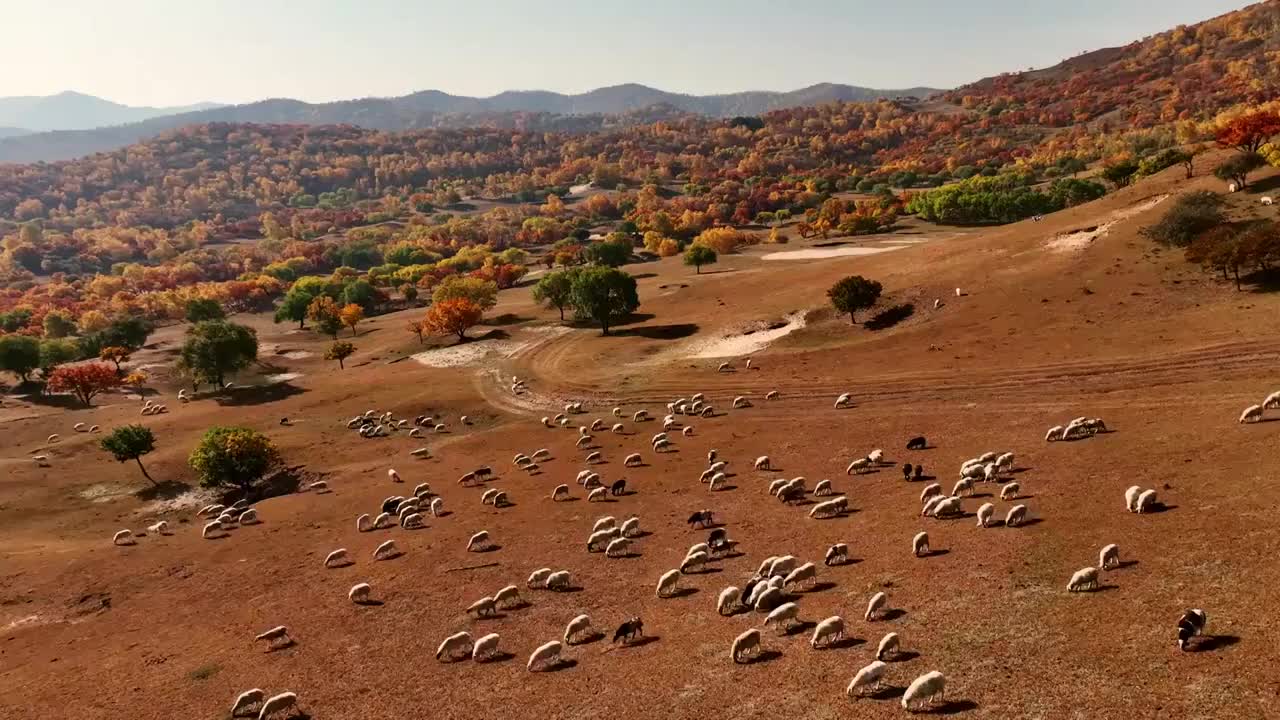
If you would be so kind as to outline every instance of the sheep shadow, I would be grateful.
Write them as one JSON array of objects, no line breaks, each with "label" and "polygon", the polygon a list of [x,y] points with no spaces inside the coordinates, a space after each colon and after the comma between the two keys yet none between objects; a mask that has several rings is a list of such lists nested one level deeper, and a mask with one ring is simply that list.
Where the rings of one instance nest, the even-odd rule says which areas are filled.
[{"label": "sheep shadow", "polygon": [[686,587],[682,588],[679,588],[673,592],[665,596],[664,599],[675,599],[687,597],[697,593],[698,589],[690,587]]},{"label": "sheep shadow", "polygon": [[851,636],[847,636],[826,645],[824,649],[832,649],[832,650],[853,648],[858,646],[865,645],[867,641],[864,639]]},{"label": "sheep shadow", "polygon": [[581,500],[582,498],[575,496],[568,496],[553,500],[555,502],[576,502]]},{"label": "sheep shadow", "polygon": [[934,549],[924,554],[916,556],[922,558],[929,558],[943,556],[949,554],[950,551],[947,549]]},{"label": "sheep shadow", "polygon": [[1240,642],[1241,638],[1234,635],[1211,635],[1205,636],[1197,642],[1188,646],[1189,652],[1211,652],[1228,647],[1232,646]]},{"label": "sheep shadow", "polygon": [[734,490],[738,489],[738,485],[725,485],[718,488],[715,492],[725,492]]},{"label": "sheep shadow", "polygon": [[904,609],[898,608],[891,608],[880,614],[880,619],[884,621],[893,621],[904,617],[908,614]]},{"label": "sheep shadow", "polygon": [[584,588],[581,586],[569,586],[557,590],[553,590],[553,592],[568,594],[575,594],[583,592]]},{"label": "sheep shadow", "polygon": [[568,646],[573,647],[589,644],[600,641],[606,637],[605,633],[594,629],[591,633],[579,639],[572,643],[566,643]]},{"label": "sheep shadow", "polygon": [[1168,505],[1157,501],[1155,504],[1149,505],[1143,514],[1159,514],[1171,511],[1177,509],[1178,505]]},{"label": "sheep shadow", "polygon": [[486,659],[482,661],[478,661],[482,664],[500,663],[509,661],[515,658],[515,654],[505,651],[497,651]]},{"label": "sheep shadow", "polygon": [[593,503],[606,503],[606,504],[619,502],[617,500],[611,497],[606,496],[596,500],[592,500],[588,499],[588,502]]},{"label": "sheep shadow", "polygon": [[495,612],[488,614],[480,614],[472,616],[476,622],[490,620],[499,620],[507,618],[509,613],[499,612]]},{"label": "sheep shadow", "polygon": [[543,671],[551,673],[570,669],[575,667],[578,665],[578,661],[570,658],[558,658],[555,662],[547,666]]},{"label": "sheep shadow", "polygon": [[443,510],[437,515],[434,517],[440,518],[447,517],[453,514],[453,511],[449,510]]},{"label": "sheep shadow", "polygon": [[1133,566],[1138,565],[1140,561],[1136,560],[1126,560],[1118,563],[1114,569],[1117,570],[1127,568]]},{"label": "sheep shadow", "polygon": [[628,497],[634,495],[638,493],[638,491],[633,489],[629,489],[616,493],[611,493],[611,497]]},{"label": "sheep shadow", "polygon": [[967,496],[972,499],[989,498],[994,497],[993,493],[977,493]]},{"label": "sheep shadow", "polygon": [[628,552],[625,554],[620,555],[606,556],[610,559],[621,559],[626,560],[635,559],[639,559],[643,557],[642,553],[634,552]]},{"label": "sheep shadow", "polygon": [[858,564],[863,561],[859,558],[850,557],[845,560],[841,562],[834,563],[826,565],[826,567],[840,567],[854,565]]},{"label": "sheep shadow", "polygon": [[880,688],[869,694],[864,697],[876,700],[889,700],[901,697],[906,693],[906,687],[902,687],[890,685],[882,685]]},{"label": "sheep shadow", "polygon": [[289,637],[286,642],[282,644],[274,644],[265,650],[265,654],[269,654],[295,647],[297,644],[295,640]]},{"label": "sheep shadow", "polygon": [[817,593],[827,591],[837,587],[836,583],[828,581],[820,581],[815,583],[805,591],[806,594]]},{"label": "sheep shadow", "polygon": [[913,651],[898,651],[888,658],[886,662],[898,663],[901,662],[908,662],[917,658],[920,657],[920,653]]},{"label": "sheep shadow", "polygon": [[1023,520],[1020,524],[1014,527],[1025,527],[1034,526],[1040,524],[1044,522],[1043,518],[1036,517],[1032,518]]},{"label": "sheep shadow", "polygon": [[961,700],[946,700],[941,704],[932,708],[931,713],[941,715],[953,715],[974,710],[978,708],[978,704],[971,700],[963,699]]},{"label": "sheep shadow", "polygon": [[502,545],[492,544],[484,547],[471,550],[471,552],[481,554],[495,552],[501,549]]},{"label": "sheep shadow", "polygon": [[624,640],[620,643],[613,645],[613,648],[622,649],[627,649],[641,647],[648,645],[659,640],[661,636],[653,635],[647,635],[630,641]]},{"label": "sheep shadow", "polygon": [[818,623],[811,621],[797,621],[796,623],[789,626],[782,634],[788,637],[804,633],[816,627]]},{"label": "sheep shadow", "polygon": [[782,657],[782,652],[775,650],[762,650],[759,654],[753,657],[746,663],[739,663],[751,665],[768,663]]},{"label": "sheep shadow", "polygon": [[386,603],[381,600],[367,599],[368,600],[354,601],[354,604],[361,606],[370,607],[377,607],[382,606]]},{"label": "sheep shadow", "polygon": [[682,575],[694,575],[696,576],[710,574],[715,574],[723,572],[721,568],[704,565],[696,571],[682,572]]},{"label": "sheep shadow", "polygon": [[637,539],[647,537],[653,535],[652,531],[640,530],[628,536],[633,539]]}]

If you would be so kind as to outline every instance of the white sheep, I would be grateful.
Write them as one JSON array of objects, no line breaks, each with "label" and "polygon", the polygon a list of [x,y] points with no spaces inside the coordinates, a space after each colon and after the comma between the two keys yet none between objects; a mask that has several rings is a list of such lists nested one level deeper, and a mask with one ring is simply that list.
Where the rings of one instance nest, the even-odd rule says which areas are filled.
[{"label": "white sheep", "polygon": [[767,456],[759,456],[754,463],[754,469],[768,471],[772,469],[770,457],[766,455]]},{"label": "white sheep", "polygon": [[576,641],[594,636],[589,616],[585,614],[580,614],[572,619],[566,627],[563,637],[563,641],[565,645],[574,645]]},{"label": "white sheep", "polygon": [[748,408],[752,406],[749,400],[744,396],[737,396],[732,400],[731,407],[734,409],[739,409]]},{"label": "white sheep", "polygon": [[845,407],[852,403],[852,396],[848,393],[844,393],[839,395],[835,402],[834,406],[836,409]]},{"label": "white sheep", "polygon": [[870,471],[873,466],[872,461],[868,458],[864,457],[853,460],[846,468],[846,475],[853,475],[855,472],[860,473]]},{"label": "white sheep", "polygon": [[569,488],[567,484],[562,484],[557,486],[556,486],[551,495],[551,500],[556,501],[569,498]]},{"label": "white sheep", "polygon": [[891,632],[884,636],[878,645],[876,655],[877,660],[885,660],[886,657],[893,657],[897,655],[900,645],[900,640],[897,633]]},{"label": "white sheep", "polygon": [[473,552],[477,552],[493,547],[488,531],[482,530],[470,536],[466,547],[467,551]]},{"label": "white sheep", "polygon": [[1087,590],[1091,591],[1097,589],[1099,582],[1099,570],[1095,567],[1086,567],[1073,574],[1067,586],[1067,590],[1071,592],[1078,592]]},{"label": "white sheep", "polygon": [[616,519],[612,516],[603,516],[595,521],[592,531],[593,533],[612,528],[616,526]]},{"label": "white sheep", "polygon": [[491,633],[481,637],[475,641],[472,652],[473,661],[478,662],[486,662],[499,654],[498,645],[499,647],[500,636],[496,633]]},{"label": "white sheep", "polygon": [[482,505],[487,505],[491,504],[493,499],[499,492],[497,489],[489,488],[482,494],[481,499]]},{"label": "white sheep", "polygon": [[1270,196],[1264,196],[1260,198],[1261,204],[1265,206],[1269,206],[1273,205],[1274,199]]},{"label": "white sheep", "polygon": [[1026,505],[1021,504],[1011,507],[1007,514],[1004,523],[1006,527],[1017,527],[1025,522],[1027,511]]},{"label": "white sheep", "polygon": [[1125,493],[1125,499],[1126,509],[1130,512],[1136,512],[1136,504],[1138,496],[1142,491],[1141,487],[1135,485],[1128,488]]},{"label": "white sheep", "polygon": [[855,699],[863,696],[864,692],[868,690],[875,691],[879,689],[886,666],[884,662],[877,660],[865,666],[858,671],[848,685],[846,692],[847,696]]},{"label": "white sheep", "polygon": [[624,460],[624,467],[636,467],[641,465],[643,461],[641,455],[638,453],[633,453],[626,456]]},{"label": "white sheep", "polygon": [[843,619],[839,616],[831,616],[818,623],[811,638],[811,647],[817,649],[824,647],[828,647],[833,643],[843,640],[845,636],[845,625]]},{"label": "white sheep", "polygon": [[686,556],[682,562],[678,572],[685,574],[692,572],[696,568],[702,570],[710,559],[709,553],[705,551],[700,550]]},{"label": "white sheep", "polygon": [[678,592],[678,584],[681,573],[681,569],[674,569],[668,571],[661,576],[657,585],[656,596],[661,599],[670,598]]},{"label": "white sheep", "polygon": [[887,604],[887,594],[883,592],[877,592],[870,600],[864,615],[864,620],[869,622],[874,620],[879,612],[883,610]]},{"label": "white sheep", "polygon": [[765,396],[765,400],[777,400],[780,396],[778,390],[772,390],[767,392]]},{"label": "white sheep", "polygon": [[435,656],[438,661],[445,662],[452,662],[473,652],[473,643],[471,635],[464,631],[449,635],[439,646]]},{"label": "white sheep", "polygon": [[1263,416],[1263,407],[1260,405],[1251,405],[1244,410],[1239,419],[1239,423],[1254,422],[1260,421]]},{"label": "white sheep", "polygon": [[356,604],[365,604],[369,602],[371,593],[371,586],[367,583],[358,583],[349,590],[349,599]]},{"label": "white sheep", "polygon": [[591,491],[588,495],[588,502],[606,501],[608,498],[608,489],[604,487],[600,487]]},{"label": "white sheep", "polygon": [[688,437],[693,436],[694,432],[694,427],[690,425],[691,426],[686,426],[681,429],[682,436]]},{"label": "white sheep", "polygon": [[211,504],[204,507],[196,513],[199,516],[215,516],[221,513],[225,508],[225,506],[220,504]]},{"label": "white sheep", "polygon": [[202,538],[207,539],[212,539],[222,537],[224,536],[223,525],[219,520],[213,520],[205,525],[202,530]]},{"label": "white sheep", "polygon": [[373,523],[373,530],[382,529],[391,527],[391,519],[392,517],[390,513],[383,512],[376,517]]},{"label": "white sheep", "polygon": [[527,587],[533,589],[547,587],[547,581],[552,572],[551,568],[540,568],[532,572],[525,583]]},{"label": "white sheep", "polygon": [[902,697],[901,706],[909,711],[923,707],[931,707],[936,703],[944,699],[945,691],[945,677],[939,671],[932,671],[918,677],[910,684]]},{"label": "white sheep", "polygon": [[929,540],[927,533],[922,531],[914,536],[912,543],[913,547],[913,554],[917,557],[921,557],[930,553]]},{"label": "white sheep", "polygon": [[825,554],[824,563],[829,566],[846,564],[849,559],[849,552],[848,545],[844,543],[838,543],[831,546]]},{"label": "white sheep", "polygon": [[433,517],[441,517],[444,510],[444,503],[442,497],[437,497],[432,499],[430,506],[430,511]]},{"label": "white sheep", "polygon": [[633,415],[633,422],[642,422],[648,420],[648,415],[647,411],[643,410],[638,410]]},{"label": "white sheep", "polygon": [[499,590],[493,597],[496,605],[499,609],[520,607],[524,605],[524,601],[519,594],[518,587],[514,585],[508,585]]},{"label": "white sheep", "polygon": [[741,606],[741,592],[739,588],[735,586],[729,586],[722,590],[717,599],[717,613],[722,616],[728,616],[734,614]]},{"label": "white sheep", "polygon": [[248,525],[258,524],[261,522],[258,516],[256,509],[251,508],[245,510],[239,514],[237,521],[241,526]]},{"label": "white sheep", "polygon": [[394,540],[387,540],[379,545],[374,551],[373,556],[373,560],[384,560],[398,557],[401,553],[396,545]]},{"label": "white sheep", "polygon": [[816,582],[816,566],[812,563],[806,562],[787,574],[784,579],[784,586],[805,586],[812,587]]},{"label": "white sheep", "polygon": [[572,579],[571,573],[565,569],[551,573],[546,580],[546,587],[548,590],[561,591],[567,590],[571,587]]},{"label": "white sheep", "polygon": [[1065,428],[1062,426],[1052,426],[1047,432],[1045,436],[1045,442],[1052,442],[1064,439],[1065,433]]},{"label": "white sheep", "polygon": [[1102,569],[1111,569],[1120,565],[1120,561],[1119,548],[1117,544],[1108,544],[1102,548],[1099,554],[1099,563],[1098,567]]},{"label": "white sheep", "polygon": [[1000,499],[1006,501],[1016,499],[1020,493],[1020,486],[1018,482],[1010,482],[1003,485],[1000,492]]},{"label": "white sheep", "polygon": [[171,534],[168,522],[167,521],[161,520],[147,527],[147,532],[161,535],[167,535]]},{"label": "white sheep", "polygon": [[765,627],[775,625],[781,632],[785,632],[789,630],[793,623],[799,623],[798,617],[799,607],[795,602],[786,602],[769,612],[764,622]]},{"label": "white sheep", "polygon": [[323,563],[323,567],[330,568],[341,567],[352,564],[349,557],[347,548],[340,548],[328,554]]},{"label": "white sheep", "polygon": [[123,529],[115,533],[113,537],[113,544],[123,546],[136,544],[136,540],[131,530],[127,529]]},{"label": "white sheep", "polygon": [[717,372],[723,373],[724,372],[732,372],[733,370],[732,364],[729,362],[721,362],[717,368]]},{"label": "white sheep", "polygon": [[1149,489],[1142,492],[1138,497],[1135,504],[1135,513],[1142,514],[1148,512],[1157,504],[1157,495],[1155,489]]},{"label": "white sheep", "polygon": [[733,663],[742,663],[761,653],[761,644],[762,636],[758,629],[752,628],[738,635],[732,643],[730,656]]},{"label": "white sheep", "polygon": [[809,513],[809,518],[822,519],[842,516],[847,510],[847,500],[843,495],[832,500],[819,503],[813,506]]},{"label": "white sheep", "polygon": [[266,720],[274,715],[285,711],[294,709],[297,704],[297,694],[289,691],[272,696],[263,703],[258,716],[258,720]]},{"label": "white sheep", "polygon": [[994,514],[995,506],[990,502],[981,504],[977,512],[977,526],[981,528],[986,528],[990,526],[990,522]]},{"label": "white sheep", "polygon": [[399,474],[393,469],[388,469],[387,473],[388,479],[395,483],[403,482]]},{"label": "white sheep", "polygon": [[636,537],[640,534],[639,519],[636,515],[624,521],[620,529],[622,537]]},{"label": "white sheep", "polygon": [[603,457],[601,451],[593,451],[586,456],[585,462],[589,464],[593,464],[602,462]]},{"label": "white sheep", "polygon": [[605,551],[605,555],[610,558],[625,557],[630,554],[631,541],[626,538],[619,537],[610,541]]},{"label": "white sheep", "polygon": [[425,495],[432,495],[429,483],[423,482],[416,486],[413,492],[413,497],[420,499]]},{"label": "white sheep", "polygon": [[494,598],[486,596],[474,602],[466,608],[466,613],[470,614],[474,613],[477,617],[488,615],[493,615],[497,613],[497,605]]},{"label": "white sheep", "polygon": [[973,485],[972,480],[966,478],[958,481],[953,487],[952,496],[959,496],[963,494],[967,494],[971,495],[973,492]]},{"label": "white sheep", "polygon": [[561,642],[553,640],[542,645],[535,649],[529,658],[527,665],[528,671],[535,672],[560,663],[560,655],[563,646]]},{"label": "white sheep", "polygon": [[812,494],[816,496],[828,496],[834,493],[829,479],[822,479],[815,484]]},{"label": "white sheep", "polygon": [[708,489],[711,491],[720,491],[727,488],[727,475],[722,472],[714,474],[711,478]]},{"label": "white sheep", "polygon": [[425,447],[420,447],[410,452],[411,455],[415,457],[430,457],[430,452],[429,448]]},{"label": "white sheep", "polygon": [[256,688],[246,691],[238,695],[232,706],[231,713],[232,718],[246,715],[252,715],[254,710],[264,702],[265,694],[263,690],[259,688]]},{"label": "white sheep", "polygon": [[1263,409],[1267,409],[1280,408],[1280,391],[1276,391],[1267,396],[1262,404]]}]

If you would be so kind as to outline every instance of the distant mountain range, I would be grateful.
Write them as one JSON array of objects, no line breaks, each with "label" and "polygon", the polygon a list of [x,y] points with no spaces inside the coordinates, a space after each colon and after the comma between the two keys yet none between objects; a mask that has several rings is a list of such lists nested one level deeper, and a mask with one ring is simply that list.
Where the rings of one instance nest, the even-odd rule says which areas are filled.
[{"label": "distant mountain range", "polygon": [[223,106],[215,103],[201,103],[189,106],[167,107],[132,107],[76,92],[67,91],[51,96],[0,97],[0,133],[17,130],[32,132],[71,130],[83,130],[142,121],[162,116],[213,109]]},{"label": "distant mountain range", "polygon": [[751,116],[777,109],[844,101],[863,101],[904,96],[924,97],[941,91],[931,88],[879,89],[824,83],[789,92],[758,91],[702,96],[671,93],[637,84],[625,84],[572,95],[543,91],[509,91],[487,98],[464,97],[430,90],[395,98],[372,98],[316,104],[287,99],[271,99],[242,105],[183,108],[132,108],[76,93],[65,93],[47,98],[0,98],[0,126],[58,132],[36,132],[7,137],[0,129],[0,162],[27,162],[61,160],[114,149],[183,125],[213,122],[305,124],[350,124],[374,129],[393,130],[491,124],[510,125],[508,115],[519,113],[555,116],[622,115],[630,113],[642,120],[643,111],[658,105],[668,113],[673,111],[714,117]]}]

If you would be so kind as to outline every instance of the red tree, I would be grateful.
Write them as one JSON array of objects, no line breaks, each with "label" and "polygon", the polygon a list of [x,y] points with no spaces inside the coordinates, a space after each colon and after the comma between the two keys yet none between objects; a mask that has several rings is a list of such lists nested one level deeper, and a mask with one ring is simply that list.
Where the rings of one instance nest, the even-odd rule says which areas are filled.
[{"label": "red tree", "polygon": [[46,386],[50,392],[71,392],[87,406],[91,404],[92,398],[101,392],[119,386],[122,382],[116,371],[107,363],[88,363],[84,364],[58,367],[51,375]]},{"label": "red tree", "polygon": [[1235,148],[1247,154],[1257,153],[1260,147],[1270,139],[1280,133],[1280,113],[1269,111],[1261,111],[1237,117],[1217,131],[1216,140],[1220,146]]},{"label": "red tree", "polygon": [[468,299],[456,298],[433,304],[422,323],[429,331],[440,334],[456,334],[460,340],[465,339],[466,330],[479,323],[483,313],[483,308]]}]

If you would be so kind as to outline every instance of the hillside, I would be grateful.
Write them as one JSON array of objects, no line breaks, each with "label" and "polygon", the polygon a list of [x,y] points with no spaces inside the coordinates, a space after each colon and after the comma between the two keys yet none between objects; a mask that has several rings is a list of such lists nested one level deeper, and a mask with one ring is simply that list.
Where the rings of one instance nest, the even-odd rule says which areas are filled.
[{"label": "hillside", "polygon": [[[711,117],[755,116],[775,109],[835,102],[871,100],[904,96],[926,96],[938,91],[930,88],[882,90],[826,83],[790,92],[754,92],[701,96],[671,93],[636,84],[620,85],[572,95],[541,91],[511,91],[487,98],[456,96],[433,90],[419,92],[396,98],[372,98],[315,104],[287,99],[270,99],[254,103],[172,114],[120,127],[84,129],[74,132],[42,133],[0,142],[0,162],[28,162],[62,160],[114,149],[184,125],[218,122],[325,125],[346,124],[381,130],[403,130],[424,128],[521,127],[534,130],[587,132],[614,124],[658,120],[673,112],[703,115]],[[50,128],[14,121],[15,126],[36,129],[70,129],[66,127]],[[142,118],[99,123],[112,125]],[[623,119],[615,123],[603,116],[618,116]],[[67,117],[79,117],[70,108]],[[7,117],[0,112],[0,125]],[[81,124],[77,128],[95,127]]]},{"label": "hillside", "polygon": [[210,110],[221,106],[215,103],[201,103],[187,106],[165,107],[128,106],[81,93],[68,91],[49,96],[0,97],[0,125],[21,128],[34,132],[69,130],[82,130],[142,121],[155,117]]}]

